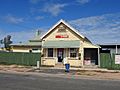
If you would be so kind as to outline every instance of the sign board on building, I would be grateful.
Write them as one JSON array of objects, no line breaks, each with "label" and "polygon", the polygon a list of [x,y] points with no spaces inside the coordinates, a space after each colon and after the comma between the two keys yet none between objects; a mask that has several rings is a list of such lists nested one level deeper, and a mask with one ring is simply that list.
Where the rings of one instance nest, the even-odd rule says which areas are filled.
[{"label": "sign board on building", "polygon": [[57,35],[54,37],[59,38],[69,38],[69,36],[65,34],[66,35]]},{"label": "sign board on building", "polygon": [[115,64],[120,64],[120,55],[115,55]]}]

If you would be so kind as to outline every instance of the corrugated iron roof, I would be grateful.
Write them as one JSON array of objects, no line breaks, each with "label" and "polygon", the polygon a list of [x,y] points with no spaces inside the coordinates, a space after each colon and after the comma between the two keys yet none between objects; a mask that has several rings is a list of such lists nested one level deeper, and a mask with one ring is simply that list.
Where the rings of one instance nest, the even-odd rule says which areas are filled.
[{"label": "corrugated iron roof", "polygon": [[70,41],[66,40],[67,41],[63,40],[58,40],[60,41],[46,41],[44,42],[42,47],[45,48],[79,48],[80,46],[80,41],[78,40],[68,40]]},{"label": "corrugated iron roof", "polygon": [[26,42],[28,43],[23,43],[15,44],[11,44],[11,46],[41,46],[42,44],[42,42]]}]

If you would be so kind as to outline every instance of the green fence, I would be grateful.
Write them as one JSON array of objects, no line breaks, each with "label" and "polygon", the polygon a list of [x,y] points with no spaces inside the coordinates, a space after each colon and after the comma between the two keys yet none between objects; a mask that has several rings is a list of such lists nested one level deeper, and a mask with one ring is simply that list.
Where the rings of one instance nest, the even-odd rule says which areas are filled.
[{"label": "green fence", "polygon": [[41,61],[41,57],[40,53],[25,53],[21,52],[23,53],[19,52],[0,52],[0,64],[12,64],[23,65],[32,66],[36,66],[37,65],[37,61]]},{"label": "green fence", "polygon": [[111,69],[120,70],[120,64],[115,64],[115,54],[112,54],[112,55],[109,53],[101,53],[100,56],[100,67],[103,68]]}]

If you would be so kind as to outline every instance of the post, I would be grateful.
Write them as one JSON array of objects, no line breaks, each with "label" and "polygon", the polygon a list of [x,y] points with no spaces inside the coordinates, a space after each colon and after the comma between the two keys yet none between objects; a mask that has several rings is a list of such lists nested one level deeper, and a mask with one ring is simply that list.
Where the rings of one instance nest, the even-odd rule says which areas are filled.
[{"label": "post", "polygon": [[40,61],[37,61],[37,68],[40,68]]},{"label": "post", "polygon": [[117,45],[116,43],[116,45],[116,55],[118,52],[117,48],[118,50]]},{"label": "post", "polygon": [[100,68],[100,53],[99,49],[101,48],[98,48],[98,64]]},{"label": "post", "polygon": [[84,67],[84,48],[82,48],[81,53],[81,55],[82,67]]}]

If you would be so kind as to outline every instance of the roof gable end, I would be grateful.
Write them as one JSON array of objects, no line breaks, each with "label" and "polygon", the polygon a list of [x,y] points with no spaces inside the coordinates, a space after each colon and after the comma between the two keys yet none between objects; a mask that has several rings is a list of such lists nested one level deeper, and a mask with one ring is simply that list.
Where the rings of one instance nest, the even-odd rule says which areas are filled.
[{"label": "roof gable end", "polygon": [[53,27],[49,29],[47,33],[46,33],[40,38],[42,39],[47,35],[53,30],[54,30],[55,26],[56,27],[61,23],[65,24],[67,27],[68,27],[74,32],[78,35],[83,38],[86,38],[78,32],[77,31],[77,30],[67,23],[62,19],[58,21]]}]

